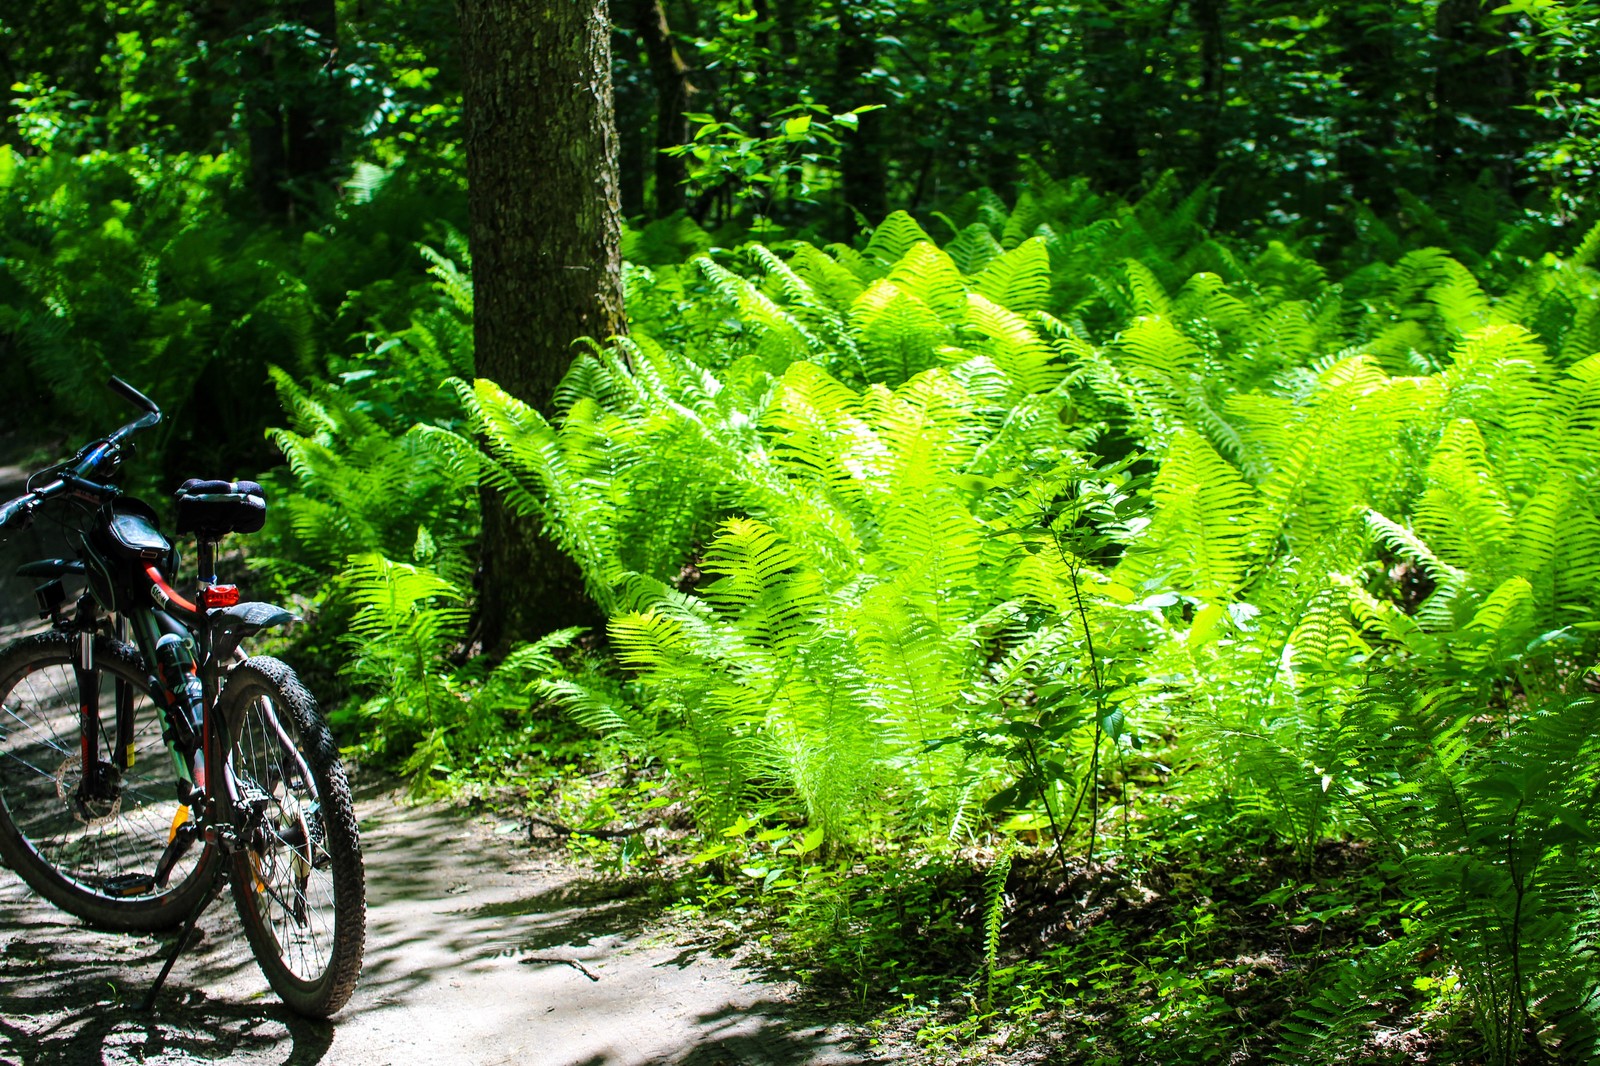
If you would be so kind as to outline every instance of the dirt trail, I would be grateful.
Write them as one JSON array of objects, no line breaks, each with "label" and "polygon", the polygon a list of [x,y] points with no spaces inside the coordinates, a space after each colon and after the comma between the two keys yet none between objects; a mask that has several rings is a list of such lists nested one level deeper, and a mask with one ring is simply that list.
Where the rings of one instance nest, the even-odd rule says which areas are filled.
[{"label": "dirt trail", "polygon": [[[793,988],[761,981],[707,950],[652,933],[650,908],[554,857],[541,858],[479,821],[442,809],[406,808],[379,790],[357,798],[368,874],[368,940],[364,973],[353,1000],[330,1024],[312,1024],[289,1014],[271,994],[247,950],[230,897],[218,899],[200,925],[205,938],[181,957],[154,1013],[135,1010],[164,957],[169,938],[98,933],[36,899],[14,874],[0,866],[0,1066],[218,1062],[255,1066],[489,1066],[505,1062],[538,1066],[788,1066],[879,1062],[854,1049],[843,1032],[805,1023],[789,1002]],[[10,576],[22,560],[68,553],[58,530],[39,524],[0,545],[0,643],[35,625],[31,583]],[[22,492],[20,469],[0,466],[0,501]]]},{"label": "dirt trail", "polygon": [[271,994],[248,953],[229,897],[220,898],[201,922],[204,939],[182,956],[153,1013],[135,1008],[158,968],[167,939],[95,932],[34,898],[14,875],[0,869],[0,1065],[215,1062],[285,1066],[488,1066],[504,1062],[542,1066],[787,1066],[881,1062],[853,1048],[845,1032],[804,1022],[789,1002],[793,988],[761,981],[702,948],[650,933],[650,907],[576,872],[559,858],[542,858],[494,833],[488,823],[436,808],[407,808],[381,793],[358,798],[369,881],[369,929],[365,971],[352,1001],[331,1023],[313,1024],[290,1015]]}]

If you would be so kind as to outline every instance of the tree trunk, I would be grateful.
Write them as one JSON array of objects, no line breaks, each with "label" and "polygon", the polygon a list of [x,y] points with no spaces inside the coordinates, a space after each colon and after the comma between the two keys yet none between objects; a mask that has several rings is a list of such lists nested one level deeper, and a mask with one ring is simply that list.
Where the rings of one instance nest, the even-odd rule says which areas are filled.
[{"label": "tree trunk", "polygon": [[[626,332],[622,300],[617,152],[610,73],[610,33],[605,0],[457,0],[463,38],[465,139],[475,299],[476,372],[549,415],[555,388],[572,361],[574,341],[583,336],[603,340]],[[497,653],[554,627],[595,624],[599,614],[586,597],[579,569],[538,530],[536,521],[511,514],[497,493],[484,492],[478,635],[486,649]]]},{"label": "tree trunk", "polygon": [[1512,187],[1515,162],[1534,140],[1527,132],[1532,123],[1516,115],[1515,106],[1526,101],[1524,59],[1505,37],[1504,16],[1493,15],[1497,5],[1475,0],[1444,0],[1437,9],[1435,31],[1440,51],[1434,89],[1433,153],[1437,188],[1475,179],[1483,168],[1490,168],[1507,191]]},{"label": "tree trunk", "polygon": [[[239,68],[235,76],[242,107],[249,158],[248,183],[262,212],[277,217],[292,217],[296,203],[307,198],[317,186],[331,180],[342,137],[342,87],[337,72],[337,14],[334,0],[281,0],[264,8],[226,0],[210,0],[196,8],[196,22],[217,56],[234,49]],[[292,38],[303,31],[307,48]],[[252,32],[257,40],[245,42]]]},{"label": "tree trunk", "polygon": [[1103,24],[1092,22],[1081,33],[1084,79],[1090,97],[1094,126],[1087,145],[1074,147],[1074,167],[1094,179],[1099,185],[1120,193],[1129,193],[1143,182],[1144,169],[1139,149],[1143,138],[1140,117],[1147,102],[1142,96],[1144,81],[1128,76],[1128,57],[1124,54],[1131,50],[1132,29],[1126,17],[1116,13]]},{"label": "tree trunk", "polygon": [[1337,2],[1324,5],[1333,38],[1341,43],[1337,58],[1355,105],[1349,108],[1338,147],[1338,169],[1353,198],[1384,214],[1393,210],[1397,202],[1394,191],[1399,179],[1389,162],[1400,143],[1402,106],[1396,95],[1399,80],[1392,76],[1397,64],[1392,28],[1381,9],[1374,14],[1366,8]]},{"label": "tree trunk", "polygon": [[631,122],[626,111],[620,109],[617,117],[619,166],[619,195],[623,218],[636,218],[646,214],[645,184],[645,168],[650,165],[647,161],[647,132],[637,120],[638,112],[636,108],[629,108],[633,113]]},{"label": "tree trunk", "polygon": [[798,0],[777,0],[775,13],[777,49],[779,56],[784,60],[788,60],[799,55],[798,37],[796,27],[800,17],[798,10]]},{"label": "tree trunk", "polygon": [[689,79],[689,68],[674,45],[665,10],[659,0],[631,0],[634,23],[647,56],[657,99],[655,170],[655,209],[658,216],[665,216],[684,208],[686,168],[682,157],[666,155],[666,150],[685,144],[689,139],[688,123],[684,116],[689,109],[691,95],[695,90]]},{"label": "tree trunk", "polygon": [[1224,80],[1227,40],[1224,30],[1222,0],[1193,0],[1192,13],[1201,34],[1201,126],[1198,150],[1198,175],[1208,180],[1213,178],[1220,161],[1225,97]]},{"label": "tree trunk", "polygon": [[334,0],[290,0],[283,6],[288,20],[303,26],[321,45],[309,53],[297,51],[286,74],[296,79],[298,91],[282,107],[286,166],[285,183],[296,199],[306,199],[314,188],[331,180],[343,133],[340,122],[342,88],[336,69],[338,57],[337,14]]},{"label": "tree trunk", "polygon": [[[841,182],[845,202],[874,225],[882,221],[887,212],[886,174],[879,150],[879,127],[882,111],[861,114],[857,131],[845,139],[841,154]],[[837,0],[836,6],[839,28],[836,56],[836,93],[831,105],[841,111],[878,102],[876,89],[865,80],[876,60],[876,45],[873,29],[862,16],[863,0]]]}]

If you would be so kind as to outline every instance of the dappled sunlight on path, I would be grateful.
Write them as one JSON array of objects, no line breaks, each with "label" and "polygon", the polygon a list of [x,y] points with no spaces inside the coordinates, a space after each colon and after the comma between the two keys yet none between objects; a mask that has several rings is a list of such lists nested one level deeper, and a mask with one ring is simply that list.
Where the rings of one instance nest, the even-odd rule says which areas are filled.
[{"label": "dappled sunlight on path", "polygon": [[756,982],[709,952],[648,935],[652,906],[609,882],[585,879],[558,860],[537,858],[474,820],[438,808],[405,808],[385,794],[358,799],[369,874],[369,930],[366,966],[354,999],[330,1024],[308,1023],[288,1013],[270,993],[249,956],[230,900],[224,895],[201,922],[204,938],[181,958],[155,1012],[143,1015],[133,1008],[157,970],[167,938],[97,933],[38,901],[10,873],[0,873],[0,1064],[179,1063],[223,1060],[244,1064],[363,1066],[491,1066],[502,1062],[548,1066],[790,1066],[870,1062],[840,1032],[802,1022],[783,987]]}]

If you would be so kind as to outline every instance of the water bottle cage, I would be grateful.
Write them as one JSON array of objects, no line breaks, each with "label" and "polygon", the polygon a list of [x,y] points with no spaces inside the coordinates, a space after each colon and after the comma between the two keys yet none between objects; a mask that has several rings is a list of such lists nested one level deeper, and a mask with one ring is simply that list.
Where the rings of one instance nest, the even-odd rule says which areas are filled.
[{"label": "water bottle cage", "polygon": [[193,752],[198,749],[201,737],[202,707],[191,706],[183,691],[167,691],[168,703],[163,716],[164,722],[163,739],[169,747],[175,746],[186,752]]}]

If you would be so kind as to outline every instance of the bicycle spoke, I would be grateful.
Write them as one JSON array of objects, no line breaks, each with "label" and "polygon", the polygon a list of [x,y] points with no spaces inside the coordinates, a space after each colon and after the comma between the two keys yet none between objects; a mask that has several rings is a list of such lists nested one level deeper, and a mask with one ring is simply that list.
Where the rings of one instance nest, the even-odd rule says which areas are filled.
[{"label": "bicycle spoke", "polygon": [[313,979],[325,971],[331,956],[332,886],[320,830],[313,828],[322,811],[313,780],[296,747],[297,741],[269,700],[260,699],[251,707],[235,747],[235,774],[271,799],[265,817],[271,830],[263,851],[254,855],[256,889],[254,906],[277,945],[282,964],[301,979]]},{"label": "bicycle spoke", "polygon": [[[32,663],[0,696],[0,789],[8,816],[33,856],[75,888],[93,897],[120,902],[128,897],[115,890],[119,883],[152,874],[167,845],[171,816],[177,807],[157,713],[136,677],[142,670],[115,673],[100,665],[103,699],[92,727],[100,757],[129,764],[113,770],[107,761],[101,796],[92,799],[79,796],[83,770],[78,732],[81,726],[72,644],[61,637],[51,652],[60,658]],[[134,729],[132,751],[119,751],[116,709],[112,695],[118,685],[131,686]],[[198,862],[197,855],[173,873],[180,884]]]}]

